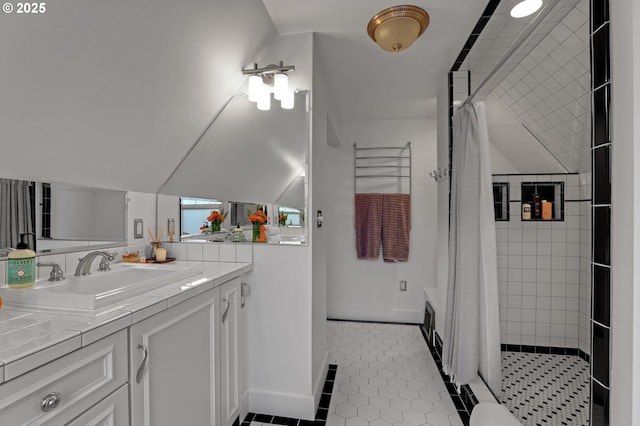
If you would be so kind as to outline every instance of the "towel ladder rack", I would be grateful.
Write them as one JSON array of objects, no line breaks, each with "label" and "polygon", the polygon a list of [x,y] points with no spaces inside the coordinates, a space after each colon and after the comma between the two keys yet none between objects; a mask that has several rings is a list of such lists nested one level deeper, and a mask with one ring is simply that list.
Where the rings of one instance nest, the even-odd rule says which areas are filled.
[{"label": "towel ladder rack", "polygon": [[[354,192],[358,193],[358,179],[379,178],[386,179],[387,184],[392,179],[397,179],[401,191],[403,183],[408,183],[409,193],[411,195],[411,142],[407,142],[404,146],[365,147],[359,147],[354,142]],[[388,164],[394,160],[397,160],[397,164]],[[396,151],[398,155],[391,155],[395,153]]]}]

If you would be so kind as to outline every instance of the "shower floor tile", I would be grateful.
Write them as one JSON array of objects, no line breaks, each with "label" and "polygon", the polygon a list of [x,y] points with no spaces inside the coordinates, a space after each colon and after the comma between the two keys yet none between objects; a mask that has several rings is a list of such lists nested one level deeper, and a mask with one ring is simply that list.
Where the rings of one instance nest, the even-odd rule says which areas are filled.
[{"label": "shower floor tile", "polygon": [[444,426],[463,424],[450,397],[433,358],[418,327],[406,325],[328,321],[329,363],[338,365],[326,426],[417,426],[421,425]]},{"label": "shower floor tile", "polygon": [[553,355],[512,352],[502,352],[502,371],[503,375],[501,400],[521,423],[528,426],[547,425],[558,425],[587,426],[589,422],[589,364],[577,356]]}]

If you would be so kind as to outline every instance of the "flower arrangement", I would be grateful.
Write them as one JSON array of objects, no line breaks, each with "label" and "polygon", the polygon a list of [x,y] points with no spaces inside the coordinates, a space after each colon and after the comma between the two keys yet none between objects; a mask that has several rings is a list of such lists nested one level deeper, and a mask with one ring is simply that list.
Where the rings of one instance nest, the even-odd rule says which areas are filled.
[{"label": "flower arrangement", "polygon": [[248,211],[248,215],[249,219],[253,224],[258,223],[265,223],[267,220],[267,215],[262,210],[258,209],[255,213]]},{"label": "flower arrangement", "polygon": [[279,216],[279,222],[280,226],[285,226],[288,219],[288,215],[285,213],[280,213]]},{"label": "flower arrangement", "polygon": [[222,208],[220,211],[214,210],[212,210],[210,215],[207,218],[208,221],[211,222],[211,231],[213,232],[217,232],[221,230],[221,223],[225,220],[226,216],[226,214]]},{"label": "flower arrangement", "polygon": [[262,209],[258,206],[255,213],[248,210],[248,216],[253,225],[253,242],[266,242],[267,238],[264,224],[265,224],[267,220],[267,216]]}]

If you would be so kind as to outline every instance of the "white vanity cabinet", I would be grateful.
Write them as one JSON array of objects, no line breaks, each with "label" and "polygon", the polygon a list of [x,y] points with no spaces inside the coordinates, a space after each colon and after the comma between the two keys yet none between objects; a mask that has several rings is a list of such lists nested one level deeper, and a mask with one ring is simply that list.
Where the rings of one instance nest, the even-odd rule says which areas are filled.
[{"label": "white vanity cabinet", "polygon": [[71,422],[65,426],[125,426],[129,424],[129,400],[128,385],[126,384],[121,386],[118,390],[108,396]]},{"label": "white vanity cabinet", "polygon": [[241,368],[242,317],[241,294],[241,278],[236,278],[220,286],[222,304],[221,333],[221,342],[220,346],[221,352],[220,362],[221,368],[221,387],[220,391],[221,401],[221,426],[231,426],[240,413],[240,399],[243,388],[241,379],[243,372]]},{"label": "white vanity cabinet", "polygon": [[[29,372],[0,386],[0,425],[46,425],[51,426],[67,424],[102,400],[116,393],[117,389],[124,389],[126,397],[127,365],[127,330],[122,330],[116,333]],[[112,411],[117,413],[126,422],[128,415],[127,398],[112,399],[110,405]],[[81,424],[74,421],[70,424]]]},{"label": "white vanity cabinet", "polygon": [[130,330],[130,374],[131,426],[173,426],[183,424],[222,426],[230,426],[239,414],[240,382],[239,347],[241,286],[239,277],[227,282],[133,325]]}]

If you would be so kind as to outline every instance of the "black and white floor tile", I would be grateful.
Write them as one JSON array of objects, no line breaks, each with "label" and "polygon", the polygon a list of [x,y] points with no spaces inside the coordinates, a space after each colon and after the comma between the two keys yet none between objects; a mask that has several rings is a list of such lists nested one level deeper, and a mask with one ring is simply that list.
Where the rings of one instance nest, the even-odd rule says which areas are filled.
[{"label": "black and white floor tile", "polygon": [[335,382],[327,419],[327,426],[418,426],[423,425],[440,426],[463,425],[460,418],[419,328],[414,325],[406,325],[328,321],[329,363],[338,365]]},{"label": "black and white floor tile", "polygon": [[589,422],[589,365],[578,356],[554,355],[513,352],[502,352],[502,368],[503,376],[501,401],[525,426],[552,425],[588,426]]}]

